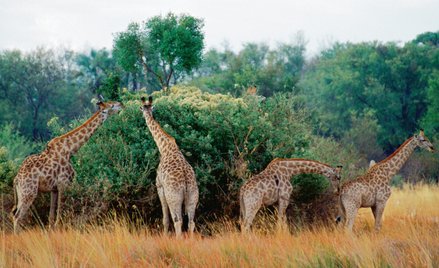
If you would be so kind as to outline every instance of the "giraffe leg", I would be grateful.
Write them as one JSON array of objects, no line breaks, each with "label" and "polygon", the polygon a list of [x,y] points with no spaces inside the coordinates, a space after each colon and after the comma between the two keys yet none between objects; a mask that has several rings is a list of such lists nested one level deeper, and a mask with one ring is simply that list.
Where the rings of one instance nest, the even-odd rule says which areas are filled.
[{"label": "giraffe leg", "polygon": [[359,208],[352,199],[351,199],[347,197],[341,199],[341,204],[343,208],[342,208],[345,214],[345,218],[344,220],[345,224],[345,228],[350,231],[352,231],[354,222]]},{"label": "giraffe leg", "polygon": [[382,218],[386,202],[377,202],[377,204],[371,208],[375,219],[375,229],[378,233],[381,229],[382,225]]},{"label": "giraffe leg", "polygon": [[250,202],[244,200],[245,211],[245,215],[243,215],[243,230],[241,230],[245,233],[249,231],[250,231],[251,226],[254,219],[257,213],[261,206],[261,204],[259,203],[251,204],[247,204]]},{"label": "giraffe leg", "polygon": [[63,195],[63,191],[62,189],[58,189],[57,199],[56,220],[54,226],[55,227],[59,226],[60,221],[61,223],[62,210],[62,206],[63,202],[62,201]]},{"label": "giraffe leg", "polygon": [[58,226],[61,222],[63,205],[63,196],[64,192],[70,184],[73,179],[74,175],[75,177],[75,172],[72,166],[69,164],[67,167],[67,172],[63,174],[58,177],[57,184],[57,197],[56,220],[54,226],[54,227]]},{"label": "giraffe leg", "polygon": [[165,196],[170,212],[174,225],[175,232],[177,237],[181,237],[182,229],[182,208],[184,197],[183,193],[183,189],[174,191],[166,191],[166,188],[165,191]]},{"label": "giraffe leg", "polygon": [[162,222],[163,220],[164,233],[167,234],[168,234],[169,226],[169,210],[168,205],[165,198],[164,190],[163,186],[159,186],[157,187],[159,198],[161,203],[163,218]]},{"label": "giraffe leg", "polygon": [[347,230],[352,232],[353,226],[356,216],[358,212],[358,208],[352,206],[348,209],[346,211],[345,228],[346,226]]},{"label": "giraffe leg", "polygon": [[182,203],[178,204],[177,204],[173,203],[175,204],[170,204],[170,210],[172,218],[174,223],[174,227],[176,234],[177,239],[178,238],[181,237],[182,231]]},{"label": "giraffe leg", "polygon": [[[22,222],[31,206],[37,195],[37,187],[36,187],[25,193],[19,193],[17,196],[17,207],[16,211],[14,215],[14,232],[17,233],[21,231],[22,229]],[[17,189],[18,193],[19,189]]]},{"label": "giraffe leg", "polygon": [[188,216],[188,227],[190,235],[193,235],[195,228],[194,218],[195,216],[195,212],[199,197],[198,188],[194,187],[191,188],[193,189],[187,189],[187,200],[185,200],[185,204],[186,212]]},{"label": "giraffe leg", "polygon": [[278,227],[283,230],[286,226],[286,210],[289,204],[289,197],[280,197],[279,199],[278,206],[279,204],[278,213]]},{"label": "giraffe leg", "polygon": [[55,213],[57,209],[58,197],[58,190],[56,189],[51,192],[51,203],[50,207],[49,222],[49,227],[53,227],[55,222]]}]

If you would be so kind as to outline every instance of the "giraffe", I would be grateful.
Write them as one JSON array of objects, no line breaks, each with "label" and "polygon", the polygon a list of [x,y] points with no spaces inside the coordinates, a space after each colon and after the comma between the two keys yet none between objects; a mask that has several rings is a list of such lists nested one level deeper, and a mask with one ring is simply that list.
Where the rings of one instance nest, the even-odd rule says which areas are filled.
[{"label": "giraffe", "polygon": [[433,145],[424,134],[422,129],[418,135],[416,134],[405,141],[398,149],[385,159],[380,162],[373,165],[368,169],[366,173],[353,180],[347,182],[341,186],[340,195],[340,213],[342,214],[337,217],[336,222],[344,221],[344,226],[350,231],[352,231],[353,224],[359,208],[371,207],[375,220],[375,230],[380,231],[382,224],[382,217],[386,203],[391,194],[390,181],[393,176],[398,172],[416,148],[420,147],[432,152],[434,151]]},{"label": "giraffe", "polygon": [[[98,127],[107,119],[109,115],[116,113],[122,109],[123,105],[118,102],[106,102],[100,101],[96,104],[99,106],[99,110],[80,126],[69,132],[53,139],[48,143],[44,151],[39,154],[31,155],[24,160],[14,180],[14,186],[17,199],[16,208],[13,209],[14,232],[18,233],[22,228],[21,223],[39,192],[51,192],[51,201],[49,217],[49,226],[56,226],[60,221],[62,206],[62,196],[64,191],[73,179],[75,172],[70,162],[71,156],[78,151],[81,146],[85,144]],[[56,220],[54,223],[55,217],[56,210]]]},{"label": "giraffe", "polygon": [[153,98],[150,96],[147,102],[145,97],[141,97],[142,105],[140,108],[142,112],[148,127],[159,150],[160,156],[160,162],[157,170],[156,185],[162,208],[164,232],[167,235],[169,226],[169,213],[171,214],[177,238],[181,236],[182,222],[182,208],[183,202],[189,221],[188,228],[191,236],[193,234],[195,227],[194,219],[195,215],[195,211],[198,201],[199,195],[197,183],[194,171],[181,152],[174,138],[164,131],[153,117],[152,111],[153,109]]},{"label": "giraffe", "polygon": [[252,177],[244,183],[240,190],[241,227],[242,231],[246,232],[250,229],[252,222],[258,211],[262,205],[271,205],[278,201],[278,217],[279,224],[284,224],[286,220],[285,211],[288,206],[291,193],[293,188],[290,181],[292,176],[305,173],[314,173],[321,174],[327,177],[330,181],[332,190],[337,193],[340,181],[340,173],[343,166],[338,166],[334,168],[320,162],[311,160],[291,158],[287,159],[277,158],[270,162],[268,166],[260,173]]}]

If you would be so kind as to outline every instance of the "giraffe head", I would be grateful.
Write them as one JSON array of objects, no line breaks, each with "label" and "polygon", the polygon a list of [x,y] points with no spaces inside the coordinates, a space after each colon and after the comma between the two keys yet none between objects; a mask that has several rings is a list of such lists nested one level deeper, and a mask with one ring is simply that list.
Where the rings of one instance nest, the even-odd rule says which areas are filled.
[{"label": "giraffe head", "polygon": [[421,128],[419,135],[415,134],[413,137],[413,139],[416,145],[427,150],[431,152],[434,152],[434,148],[432,143],[429,140],[424,134],[424,130],[422,129]]},{"label": "giraffe head", "polygon": [[140,109],[143,113],[145,116],[152,117],[153,105],[153,99],[150,95],[147,102],[145,97],[141,97],[142,107],[141,105]]},{"label": "giraffe head", "polygon": [[332,168],[328,170],[327,174],[325,174],[329,179],[331,184],[331,188],[335,194],[336,193],[339,191],[341,180],[341,175],[342,167],[343,166],[339,165],[335,168]]},{"label": "giraffe head", "polygon": [[97,104],[101,113],[109,115],[117,113],[123,109],[124,107],[122,103],[120,102],[112,101],[104,102],[103,98],[100,94],[99,97],[99,101],[95,104]]}]

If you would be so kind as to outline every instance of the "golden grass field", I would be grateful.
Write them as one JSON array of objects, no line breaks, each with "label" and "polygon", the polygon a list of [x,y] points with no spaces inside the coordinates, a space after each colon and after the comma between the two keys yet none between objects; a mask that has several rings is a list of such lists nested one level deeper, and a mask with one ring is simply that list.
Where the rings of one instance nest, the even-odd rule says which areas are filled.
[{"label": "golden grass field", "polygon": [[414,187],[406,186],[402,189],[394,189],[385,211],[383,229],[378,234],[373,231],[373,218],[369,208],[361,210],[352,234],[333,228],[317,228],[296,230],[291,232],[284,231],[270,232],[255,230],[252,234],[241,235],[233,223],[215,223],[216,233],[209,237],[196,236],[192,238],[177,239],[152,233],[148,230],[135,228],[121,220],[114,220],[104,226],[66,227],[61,230],[47,231],[37,227],[16,235],[2,231],[0,267],[163,267],[173,266],[192,267],[390,267],[439,267],[439,186],[418,185]]}]

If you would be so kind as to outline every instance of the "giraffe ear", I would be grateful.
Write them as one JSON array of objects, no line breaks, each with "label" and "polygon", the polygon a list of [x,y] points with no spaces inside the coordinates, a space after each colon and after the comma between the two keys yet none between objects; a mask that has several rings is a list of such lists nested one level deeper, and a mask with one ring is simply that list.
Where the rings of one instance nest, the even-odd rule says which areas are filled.
[{"label": "giraffe ear", "polygon": [[151,96],[149,96],[148,100],[150,105],[152,105],[153,101],[153,97]]},{"label": "giraffe ear", "polygon": [[419,134],[420,136],[424,136],[424,130],[422,129],[420,129],[420,133]]}]

